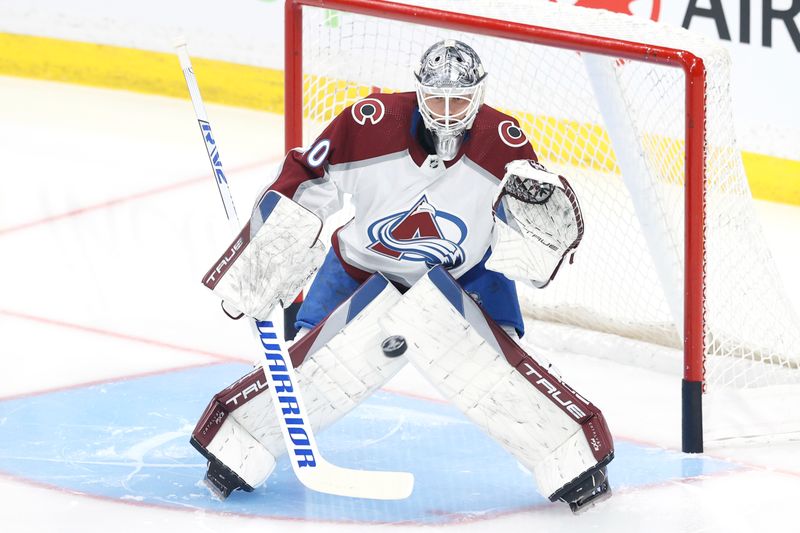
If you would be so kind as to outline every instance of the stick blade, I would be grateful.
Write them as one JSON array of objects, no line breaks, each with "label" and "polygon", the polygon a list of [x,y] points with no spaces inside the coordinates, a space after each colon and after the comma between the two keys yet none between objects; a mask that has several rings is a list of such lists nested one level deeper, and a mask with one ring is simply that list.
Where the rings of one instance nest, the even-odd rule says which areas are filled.
[{"label": "stick blade", "polygon": [[297,471],[299,480],[308,488],[316,491],[340,496],[380,500],[399,500],[407,498],[411,495],[414,485],[414,475],[407,472],[383,471],[371,471],[343,468],[326,462],[322,463],[318,462],[314,469]]}]

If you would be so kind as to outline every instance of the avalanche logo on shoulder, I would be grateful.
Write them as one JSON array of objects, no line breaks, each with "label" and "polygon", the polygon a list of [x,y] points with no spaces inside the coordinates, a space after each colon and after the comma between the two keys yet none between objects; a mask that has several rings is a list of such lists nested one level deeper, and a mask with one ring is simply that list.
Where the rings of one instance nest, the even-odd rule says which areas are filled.
[{"label": "avalanche logo on shoulder", "polygon": [[465,261],[465,252],[461,246],[467,235],[468,231],[465,223],[454,215],[436,209],[428,200],[425,195],[410,209],[383,218],[370,225],[368,233],[371,243],[367,248],[372,251],[399,261],[425,262],[426,266],[430,267],[441,265],[447,268],[455,268]]},{"label": "avalanche logo on shoulder", "polygon": [[374,125],[381,121],[385,114],[385,108],[383,103],[379,100],[375,98],[365,98],[355,103],[351,108],[351,113],[353,118],[358,124],[363,125],[368,121]]},{"label": "avalanche logo on shoulder", "polygon": [[528,140],[521,128],[516,125],[510,120],[506,120],[498,123],[498,133],[503,143],[513,148],[520,147],[528,143]]}]

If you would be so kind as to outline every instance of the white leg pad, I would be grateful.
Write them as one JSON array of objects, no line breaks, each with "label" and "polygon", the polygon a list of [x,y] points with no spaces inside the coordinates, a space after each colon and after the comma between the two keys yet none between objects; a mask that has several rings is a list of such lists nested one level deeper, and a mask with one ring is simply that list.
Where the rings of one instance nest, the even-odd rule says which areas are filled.
[{"label": "white leg pad", "polygon": [[[377,319],[398,303],[402,295],[383,276],[373,276],[349,299],[334,311],[326,320],[290,349],[291,359],[296,359],[299,351],[306,351],[302,362],[296,369],[297,381],[308,411],[308,418],[315,431],[322,430],[349,412],[390,379],[407,363],[404,357],[386,357],[381,348],[381,342],[390,335],[381,328]],[[225,404],[228,415],[219,433],[213,437],[209,451],[214,446],[213,454],[241,477],[251,469],[250,461],[262,461],[264,457],[278,457],[286,451],[283,439],[263,373],[259,368],[257,378],[251,374],[241,380],[242,385],[234,384],[220,401]],[[222,443],[221,438],[232,441],[234,437],[242,439],[228,451],[229,443]],[[254,441],[261,450],[258,454],[251,452],[249,448]],[[260,466],[251,468],[261,475],[265,471]],[[232,461],[225,460],[226,454]]]},{"label": "white leg pad", "polygon": [[222,424],[217,434],[208,447],[208,451],[230,468],[251,487],[256,487],[263,483],[273,471],[276,463],[275,456],[266,450],[264,446],[243,429],[235,419],[228,417]]},{"label": "white leg pad", "polygon": [[[534,474],[541,493],[547,497],[597,464],[599,450],[594,450],[582,425],[592,412],[589,403],[537,366],[532,366],[548,384],[557,383],[562,392],[551,391],[549,395],[532,383],[524,373],[526,367],[513,367],[508,356],[509,344],[521,351],[496,324],[491,324],[478,307],[455,283],[443,289],[444,277],[433,275],[434,270],[419,281],[405,294],[402,301],[380,320],[386,330],[405,336],[409,346],[406,357],[437,389],[457,406],[472,420],[500,443]],[[519,363],[536,365],[528,355]],[[573,416],[564,409],[572,409]]]},{"label": "white leg pad", "polygon": [[[385,356],[381,349],[381,342],[388,336],[377,323],[376,314],[384,312],[398,300],[400,295],[392,288],[397,298],[384,298],[365,314],[357,316],[341,332],[311,354],[296,370],[299,387],[303,395],[312,427],[316,431],[322,430],[349,412],[387,382],[406,364],[406,359],[400,357],[390,358]],[[230,414],[245,428],[275,457],[285,453],[285,447],[269,394],[262,394]]]}]

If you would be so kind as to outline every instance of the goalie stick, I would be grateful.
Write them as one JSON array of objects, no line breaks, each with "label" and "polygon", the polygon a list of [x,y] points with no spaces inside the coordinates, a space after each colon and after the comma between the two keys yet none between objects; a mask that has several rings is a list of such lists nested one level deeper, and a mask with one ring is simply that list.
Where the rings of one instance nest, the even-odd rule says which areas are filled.
[{"label": "goalie stick", "polygon": [[[407,472],[371,471],[345,468],[329,463],[320,453],[309,420],[302,396],[297,387],[297,379],[281,332],[271,320],[260,321],[252,318],[251,323],[264,356],[260,359],[267,381],[272,401],[293,470],[301,483],[310,489],[320,492],[342,496],[386,500],[405,499],[412,493],[414,481],[413,474]],[[239,232],[239,221],[221,162],[218,148],[214,139],[188,53],[185,40],[179,39],[174,44],[186,81],[216,182],[229,224],[234,234]],[[272,315],[277,317],[281,310],[278,306]]]}]

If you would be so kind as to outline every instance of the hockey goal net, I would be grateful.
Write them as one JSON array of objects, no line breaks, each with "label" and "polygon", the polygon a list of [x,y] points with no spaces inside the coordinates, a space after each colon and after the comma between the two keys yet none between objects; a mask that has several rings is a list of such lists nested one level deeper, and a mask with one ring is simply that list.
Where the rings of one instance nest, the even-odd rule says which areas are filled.
[{"label": "hockey goal net", "polygon": [[[369,0],[287,1],[287,147],[307,145],[341,109],[375,90],[390,92],[413,90],[412,72],[424,50],[439,39],[454,38],[467,42],[479,53],[489,74],[486,103],[517,117],[543,164],[569,178],[582,205],[586,230],[574,261],[544,290],[521,290],[524,311],[529,318],[609,335],[683,354],[684,382],[710,392],[800,384],[800,323],[785,295],[755,216],[753,202],[733,133],[729,84],[729,58],[725,50],[695,34],[636,18],[539,0],[497,1],[415,1],[413,7]],[[687,409],[698,411],[690,390]],[[690,433],[699,429],[688,422],[683,431]]]}]

